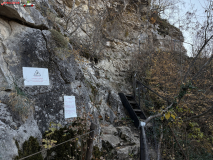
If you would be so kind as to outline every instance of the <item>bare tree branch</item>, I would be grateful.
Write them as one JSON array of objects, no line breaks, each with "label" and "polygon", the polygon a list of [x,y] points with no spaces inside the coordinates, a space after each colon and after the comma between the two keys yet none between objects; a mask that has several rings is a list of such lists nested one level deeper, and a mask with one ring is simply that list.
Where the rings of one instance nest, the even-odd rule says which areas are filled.
[{"label": "bare tree branch", "polygon": [[213,106],[211,107],[206,111],[201,114],[194,116],[191,117],[187,119],[183,120],[184,121],[188,121],[195,118],[198,118],[205,115],[210,112],[213,108]]},{"label": "bare tree branch", "polygon": [[146,124],[146,125],[153,119],[161,116],[166,112],[172,107],[174,103],[171,103],[167,108],[160,113],[157,114],[152,116],[148,117],[145,122]]},{"label": "bare tree branch", "polygon": [[[65,30],[67,30],[69,22],[70,20],[71,22],[72,13],[76,10],[82,6],[83,5],[79,5],[78,7],[72,9],[70,13],[66,16],[65,15],[64,21],[65,19],[66,25]],[[74,6],[73,5],[73,7],[74,7]]]},{"label": "bare tree branch", "polygon": [[160,160],[161,158],[161,154],[160,153],[161,149],[161,145],[163,137],[163,126],[161,123],[161,132],[160,139],[158,145],[157,158],[157,160]]},{"label": "bare tree branch", "polygon": [[202,51],[208,43],[213,37],[213,35],[207,40],[206,40],[198,52],[198,53],[191,64],[190,65],[184,77],[183,82],[184,83],[185,82],[188,75],[191,69],[194,65],[194,64],[198,57],[201,53]]},{"label": "bare tree branch", "polygon": [[[83,21],[83,19],[82,19],[76,28],[69,34],[70,36],[77,31],[78,28],[82,25]],[[75,24],[71,21],[73,24],[73,25]]]},{"label": "bare tree branch", "polygon": [[176,142],[181,150],[183,155],[184,155],[185,159],[187,159],[187,157],[184,151],[183,150],[183,149],[178,140],[172,128],[170,127],[172,126],[169,126],[171,131],[172,131],[172,134],[175,139]]},{"label": "bare tree branch", "polygon": [[212,54],[208,61],[203,65],[197,73],[192,79],[192,81],[196,79],[204,68],[210,63],[213,58],[213,54]]},{"label": "bare tree branch", "polygon": [[207,14],[207,25],[205,29],[205,43],[206,41],[207,37],[206,39],[207,34],[207,30],[209,26],[209,20],[208,11]]}]

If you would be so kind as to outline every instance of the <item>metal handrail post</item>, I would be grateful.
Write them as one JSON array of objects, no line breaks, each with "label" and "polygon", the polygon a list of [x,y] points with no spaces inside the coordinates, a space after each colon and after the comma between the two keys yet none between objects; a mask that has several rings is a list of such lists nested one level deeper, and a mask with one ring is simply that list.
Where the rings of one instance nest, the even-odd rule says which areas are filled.
[{"label": "metal handrail post", "polygon": [[146,137],[144,127],[145,127],[145,123],[143,122],[141,122],[140,127],[140,160],[148,160],[148,152],[147,154],[148,151],[146,141]]},{"label": "metal handrail post", "polygon": [[140,160],[145,160],[144,150],[146,149],[144,149],[143,136],[142,127],[140,127]]},{"label": "metal handrail post", "polygon": [[140,86],[138,84],[138,96],[139,106],[140,108]]},{"label": "metal handrail post", "polygon": [[135,79],[136,73],[134,73],[133,78],[133,95],[136,100],[136,77]]}]

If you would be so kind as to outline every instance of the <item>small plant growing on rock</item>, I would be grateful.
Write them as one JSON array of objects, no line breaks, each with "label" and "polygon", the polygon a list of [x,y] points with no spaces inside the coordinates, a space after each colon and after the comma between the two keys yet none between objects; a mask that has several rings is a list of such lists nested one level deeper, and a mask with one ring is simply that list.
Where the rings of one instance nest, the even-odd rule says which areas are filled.
[{"label": "small plant growing on rock", "polygon": [[23,119],[28,117],[29,110],[30,108],[31,107],[29,103],[29,99],[28,99],[25,97],[21,95],[18,95],[17,92],[12,92],[9,96],[10,100],[9,101],[10,106],[11,104],[11,108],[14,112],[18,112],[20,116],[21,114],[22,118]]},{"label": "small plant growing on rock", "polygon": [[27,119],[29,115],[33,110],[33,101],[29,99],[25,93],[24,93],[22,89],[17,86],[15,82],[13,85],[13,89],[14,88],[9,95],[9,99],[8,104],[13,111],[19,115],[23,122],[24,120],[25,122],[26,117]]},{"label": "small plant growing on rock", "polygon": [[125,32],[125,36],[126,38],[129,34],[128,30],[126,30]]},{"label": "small plant growing on rock", "polygon": [[71,55],[72,51],[68,49],[69,38],[65,37],[59,32],[55,30],[50,30],[52,37],[55,42],[57,46],[54,50],[56,56],[63,60],[67,59],[70,55]]},{"label": "small plant growing on rock", "polygon": [[56,54],[60,59],[65,60],[69,57],[71,56],[72,51],[67,49],[68,48],[56,48],[55,53],[56,51]]},{"label": "small plant growing on rock", "polygon": [[[41,142],[46,143],[42,146],[46,149],[47,148],[50,148],[54,146],[56,142],[57,144],[57,141],[56,140],[52,140],[51,137],[53,135],[57,128],[53,127],[51,128],[49,128],[49,131],[45,131],[48,133],[44,136],[47,138],[41,140],[43,141]],[[61,124],[58,124],[52,123],[53,126],[59,126],[60,128]],[[51,127],[51,123],[50,122],[50,127]]]},{"label": "small plant growing on rock", "polygon": [[129,157],[133,158],[134,155],[131,153],[129,153]]},{"label": "small plant growing on rock", "polygon": [[63,35],[59,32],[53,29],[49,31],[51,32],[53,39],[54,39],[56,44],[58,47],[67,48],[68,46],[68,42]]}]

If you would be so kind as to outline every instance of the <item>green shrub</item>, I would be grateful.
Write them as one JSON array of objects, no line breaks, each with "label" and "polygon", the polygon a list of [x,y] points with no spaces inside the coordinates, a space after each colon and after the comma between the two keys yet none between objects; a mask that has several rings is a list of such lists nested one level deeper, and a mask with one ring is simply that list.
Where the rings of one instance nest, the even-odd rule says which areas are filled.
[{"label": "green shrub", "polygon": [[[40,151],[41,149],[41,148],[36,138],[35,138],[31,136],[28,140],[23,143],[23,150],[20,149],[18,143],[16,139],[15,143],[18,149],[18,152],[19,156],[17,156],[16,155],[15,160],[18,160],[19,159],[27,156]],[[25,159],[26,160],[43,160],[43,158],[41,154],[42,153],[39,153],[35,155]]]},{"label": "green shrub", "polygon": [[[62,128],[58,129],[57,130],[57,126],[55,129],[51,128],[49,128],[50,130],[45,132],[43,136],[44,139],[42,140],[47,139],[52,140],[56,142],[56,145],[66,141],[70,139],[73,139],[61,145],[52,148],[47,151],[47,156],[45,159],[45,160],[50,158],[51,154],[51,153],[55,152],[56,153],[54,157],[53,156],[51,157],[55,159],[53,160],[69,159],[74,157],[75,160],[79,160],[82,158],[84,159],[86,154],[85,154],[87,149],[86,144],[86,140],[87,142],[88,135],[85,135],[80,138],[78,137],[77,139],[77,136],[84,134],[87,132],[88,132],[88,128],[86,125],[87,120],[78,117],[77,119],[70,123],[66,126]],[[56,126],[58,125],[53,123],[52,126]],[[43,147],[45,145],[44,143]]]}]

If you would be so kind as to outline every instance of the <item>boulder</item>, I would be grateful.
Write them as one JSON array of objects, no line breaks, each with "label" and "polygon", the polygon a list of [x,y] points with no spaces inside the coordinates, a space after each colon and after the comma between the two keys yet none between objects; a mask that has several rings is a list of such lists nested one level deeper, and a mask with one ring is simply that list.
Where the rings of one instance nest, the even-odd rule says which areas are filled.
[{"label": "boulder", "polygon": [[114,148],[120,144],[120,140],[119,137],[112,135],[108,134],[104,134],[103,136],[102,134],[102,142],[103,144],[101,145],[106,146],[103,148],[107,148],[105,147],[110,148]]},{"label": "boulder", "polygon": [[126,147],[121,147],[123,148],[116,147],[119,149],[116,149],[117,153],[117,155],[119,158],[120,159],[128,159],[129,155],[129,154],[131,151],[130,152],[130,147],[128,146]]},{"label": "boulder", "polygon": [[118,135],[118,131],[117,130],[113,125],[108,125],[110,126],[104,127],[101,128],[102,132],[102,134],[105,134],[116,135],[114,136]]},{"label": "boulder", "polygon": [[130,158],[135,159],[137,156],[137,158],[139,157],[139,153],[140,145],[136,145],[132,146],[118,147],[116,149],[118,159],[120,160],[127,159],[132,159]]},{"label": "boulder", "polygon": [[126,141],[128,142],[126,143],[135,143],[133,144],[139,143],[139,138],[136,138],[129,127],[123,126],[121,127],[117,127],[117,128],[120,138]]}]

